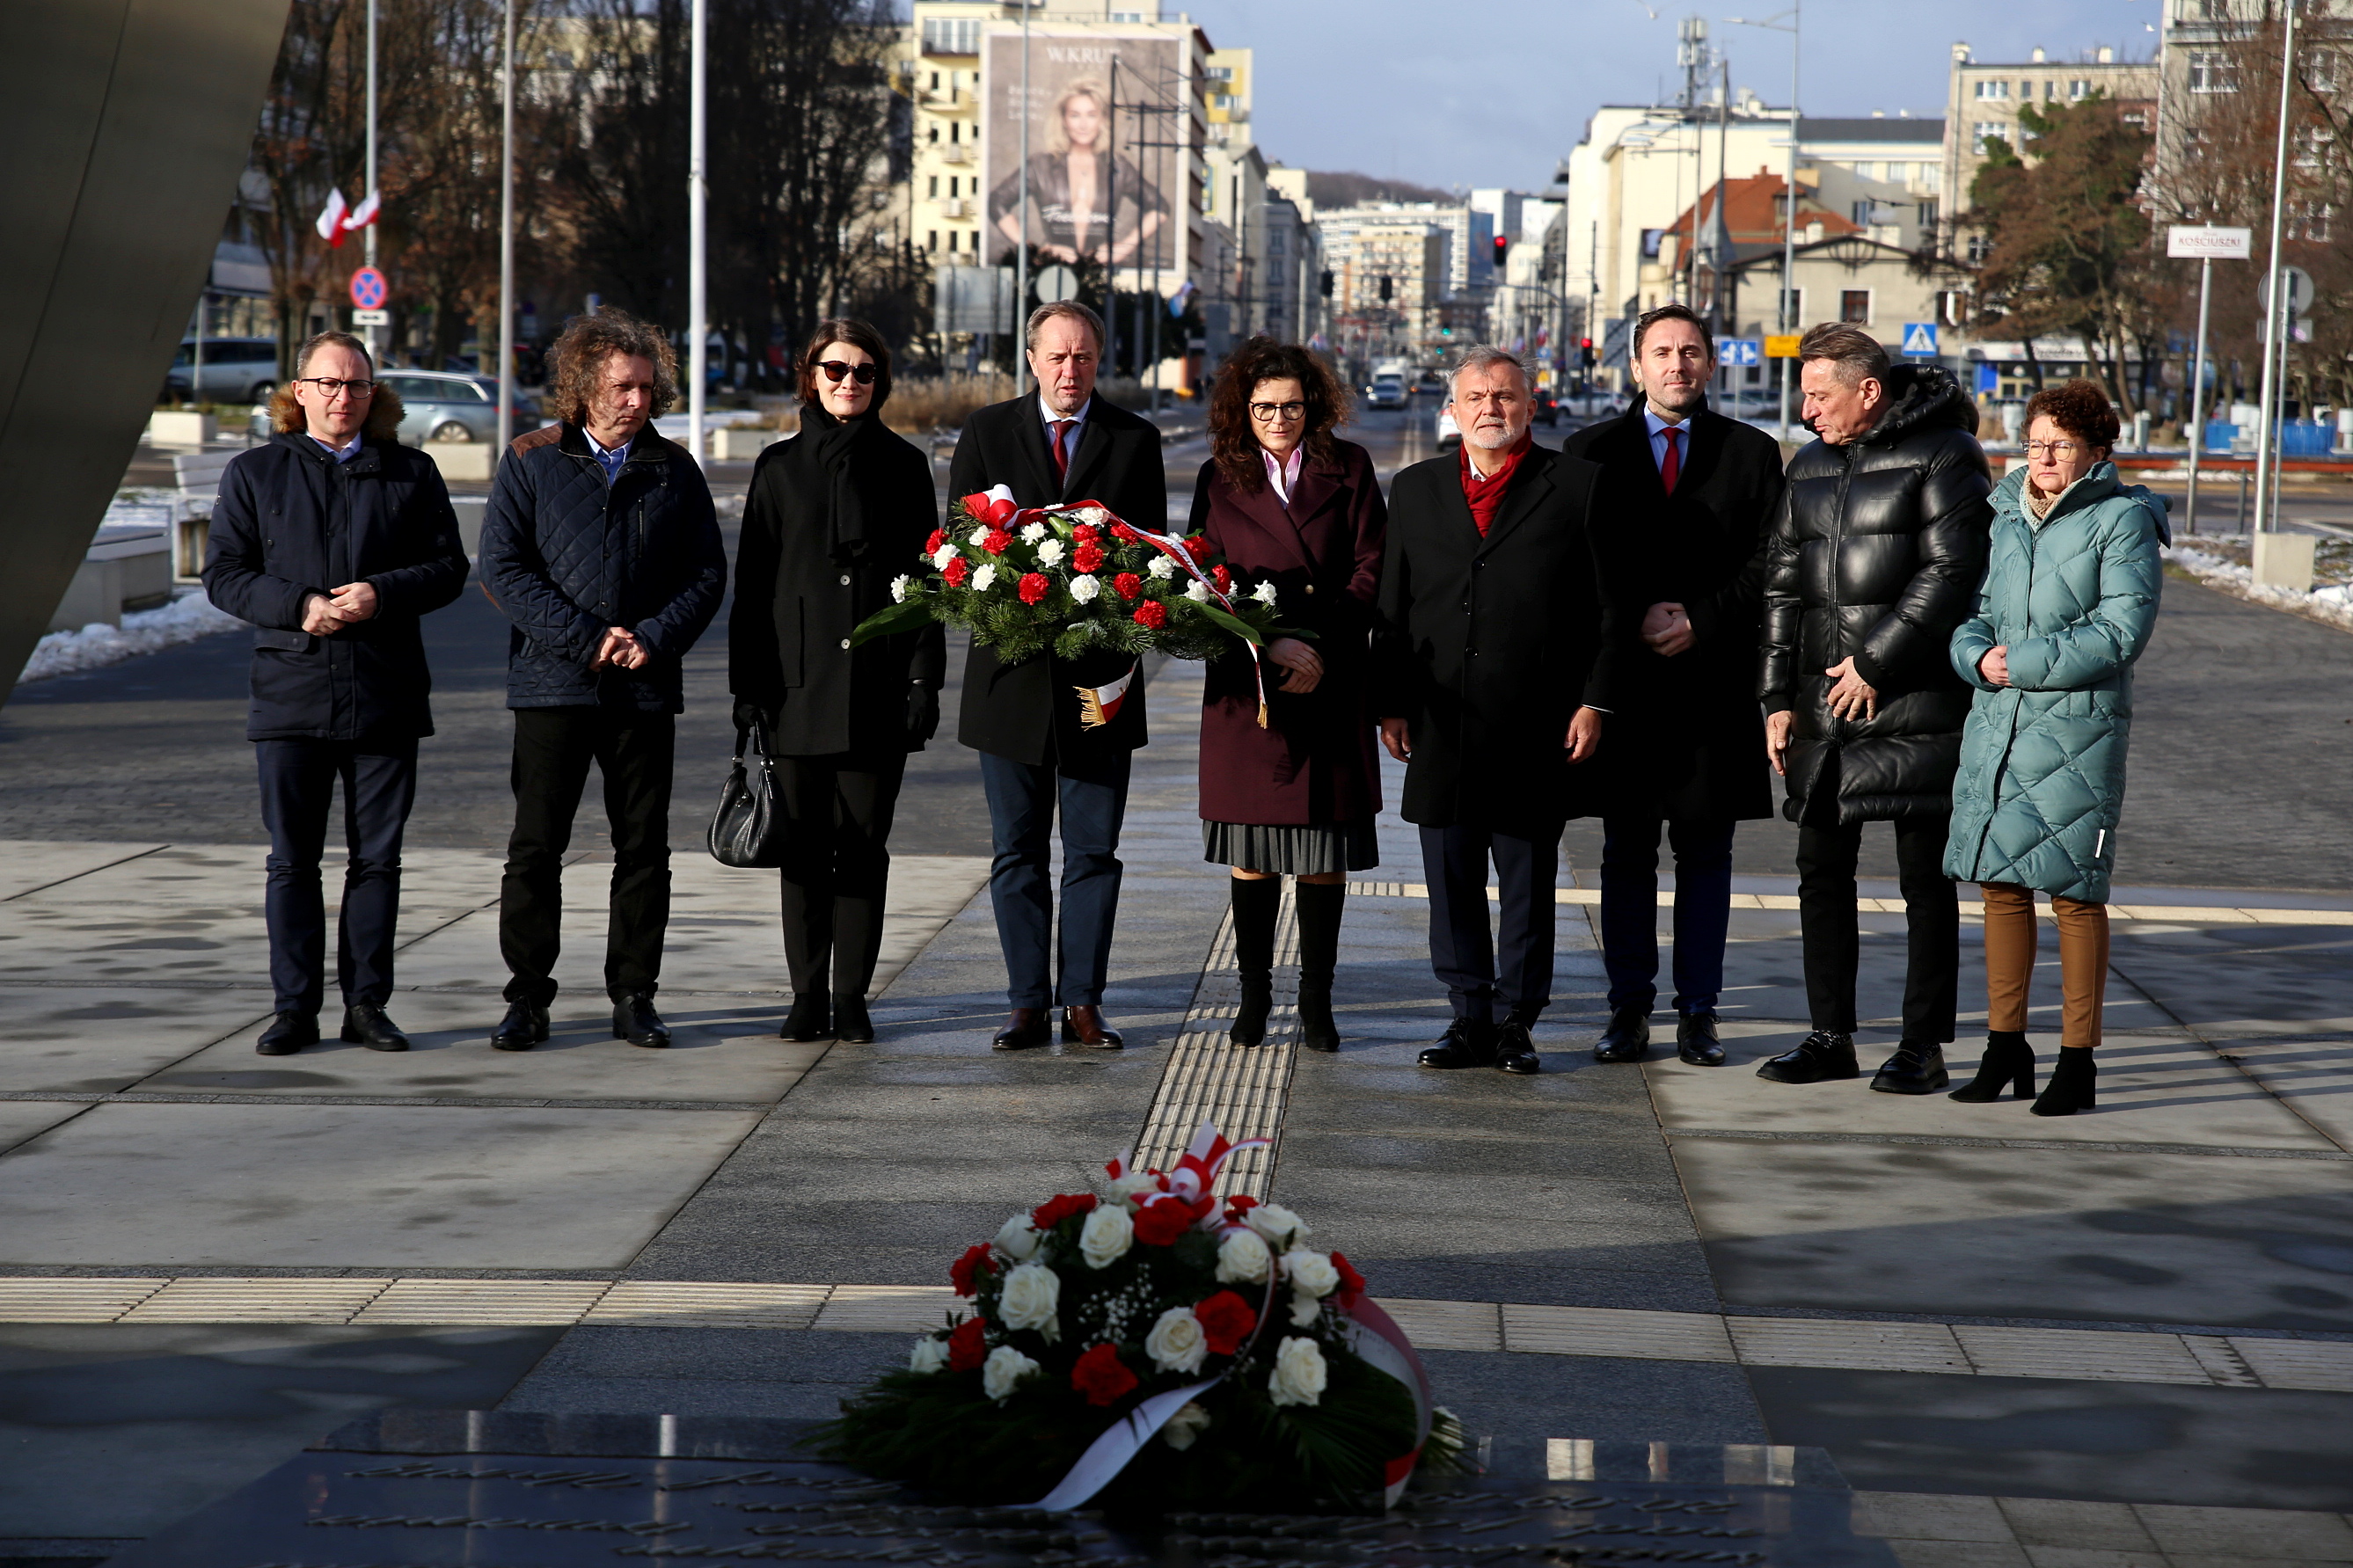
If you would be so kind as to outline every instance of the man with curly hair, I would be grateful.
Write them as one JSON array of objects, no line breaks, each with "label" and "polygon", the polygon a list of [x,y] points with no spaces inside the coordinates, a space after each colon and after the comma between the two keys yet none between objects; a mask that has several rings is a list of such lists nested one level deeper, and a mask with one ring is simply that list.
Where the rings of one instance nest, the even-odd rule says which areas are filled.
[{"label": "man with curly hair", "polygon": [[659,329],[610,309],[570,321],[554,348],[547,405],[559,422],[516,439],[501,464],[483,521],[480,566],[486,591],[512,622],[508,705],[516,716],[512,780],[517,808],[501,887],[500,931],[509,1009],[491,1040],[496,1049],[525,1050],[547,1039],[561,926],[561,868],[591,763],[600,770],[615,858],[605,972],[615,1037],[652,1048],[669,1045],[670,1034],[654,1007],[670,901],[668,828],[676,715],[683,710],[681,662],[714,617],[723,596],[727,564],[709,489],[695,458],[649,426],[677,394],[675,354]]}]

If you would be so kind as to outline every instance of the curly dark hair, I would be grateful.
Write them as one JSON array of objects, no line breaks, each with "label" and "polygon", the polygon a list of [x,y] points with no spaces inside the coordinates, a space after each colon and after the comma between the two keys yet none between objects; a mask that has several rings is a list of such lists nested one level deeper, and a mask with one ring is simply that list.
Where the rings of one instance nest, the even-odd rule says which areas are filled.
[{"label": "curly dark hair", "polygon": [[876,328],[860,320],[837,317],[821,321],[807,342],[797,365],[797,394],[804,405],[818,403],[818,364],[823,351],[836,342],[848,343],[870,354],[878,368],[867,413],[879,413],[887,402],[892,384],[892,361],[888,346]]},{"label": "curly dark hair", "polygon": [[2122,427],[2106,392],[2098,383],[2079,379],[2035,393],[2028,402],[2025,419],[2030,426],[2036,417],[2048,417],[2063,432],[2094,448],[2112,450]]},{"label": "curly dark hair", "polygon": [[663,414],[679,395],[677,359],[666,335],[655,326],[612,307],[602,307],[595,313],[570,318],[552,348],[544,405],[559,420],[577,426],[585,426],[596,380],[609,356],[619,353],[649,359],[655,370],[651,416]]},{"label": "curly dark hair", "polygon": [[1220,370],[1211,394],[1208,420],[1214,459],[1227,480],[1246,493],[1256,494],[1266,483],[1264,467],[1249,405],[1257,385],[1270,380],[1294,379],[1300,383],[1306,408],[1303,447],[1310,457],[1328,461],[1335,456],[1332,430],[1348,420],[1352,409],[1347,393],[1325,363],[1305,347],[1258,334],[1240,344]]}]

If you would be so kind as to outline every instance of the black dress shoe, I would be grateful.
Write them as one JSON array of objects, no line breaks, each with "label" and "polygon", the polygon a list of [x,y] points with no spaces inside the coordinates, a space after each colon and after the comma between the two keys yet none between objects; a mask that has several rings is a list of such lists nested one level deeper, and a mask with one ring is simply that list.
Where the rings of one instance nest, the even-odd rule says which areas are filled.
[{"label": "black dress shoe", "polygon": [[1507,1020],[1498,1028],[1494,1051],[1494,1066],[1504,1072],[1522,1076],[1534,1075],[1541,1072],[1541,1057],[1532,1042],[1529,1024],[1516,1020]]},{"label": "black dress shoe", "polygon": [[492,1048],[506,1051],[526,1051],[549,1038],[549,1018],[546,1007],[519,1000],[510,1005],[503,1019],[491,1037]]},{"label": "black dress shoe", "polygon": [[1677,1047],[1679,1059],[1687,1064],[1715,1068],[1724,1064],[1725,1058],[1718,1037],[1718,1019],[1713,1010],[1683,1015],[1677,1023]]},{"label": "black dress shoe", "polygon": [[1593,1049],[1594,1060],[1602,1063],[1625,1063],[1641,1061],[1647,1054],[1651,1037],[1647,1008],[1625,1007],[1613,1013],[1609,1023]]},{"label": "black dress shoe", "polygon": [[822,990],[797,994],[786,1020],[778,1031],[780,1038],[802,1042],[835,1038],[830,994]]},{"label": "black dress shoe", "polygon": [[320,1037],[315,1016],[293,1011],[282,1011],[276,1014],[271,1024],[265,1028],[257,1040],[257,1053],[267,1056],[280,1056],[295,1054],[306,1046],[318,1044]]},{"label": "black dress shoe", "polygon": [[834,1004],[834,1038],[845,1043],[860,1044],[872,1043],[875,1038],[871,1021],[864,997],[842,997]]},{"label": "black dress shoe", "polygon": [[1451,1023],[1440,1041],[1418,1053],[1418,1065],[1427,1068],[1446,1069],[1489,1066],[1494,1062],[1497,1029],[1491,1021],[1458,1017]]},{"label": "black dress shoe", "polygon": [[1816,1030],[1790,1050],[1767,1059],[1758,1067],[1757,1076],[1767,1080],[1791,1084],[1806,1084],[1840,1079],[1851,1079],[1860,1076],[1852,1039],[1850,1034]]},{"label": "black dress shoe", "polygon": [[1008,1051],[1042,1047],[1050,1043],[1052,1034],[1045,1008],[1017,1007],[1012,1010],[1008,1025],[992,1038],[992,1049]]},{"label": "black dress shoe", "polygon": [[1103,1021],[1099,1006],[1082,1005],[1063,1008],[1061,1037],[1064,1044],[1079,1044],[1092,1048],[1119,1049],[1124,1047],[1124,1036]]},{"label": "black dress shoe", "polygon": [[640,1047],[661,1048],[670,1046],[670,1033],[654,1008],[651,994],[636,992],[615,1002],[612,1027],[613,1037]]},{"label": "black dress shoe", "polygon": [[383,1007],[373,1005],[358,1005],[347,1008],[342,1024],[341,1037],[343,1042],[361,1044],[373,1050],[401,1053],[411,1048],[409,1040],[388,1017]]},{"label": "black dress shoe", "polygon": [[1874,1075],[1869,1087],[1875,1091],[1908,1095],[1925,1095],[1947,1089],[1949,1079],[1939,1043],[1904,1041]]}]

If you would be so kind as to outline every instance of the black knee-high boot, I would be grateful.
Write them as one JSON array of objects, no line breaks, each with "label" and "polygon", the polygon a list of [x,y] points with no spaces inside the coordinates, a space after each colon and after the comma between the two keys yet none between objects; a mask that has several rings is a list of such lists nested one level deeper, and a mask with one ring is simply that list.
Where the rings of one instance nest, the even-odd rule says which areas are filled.
[{"label": "black knee-high boot", "polygon": [[1282,878],[1229,878],[1232,921],[1240,991],[1240,1002],[1229,1037],[1237,1046],[1254,1047],[1263,1042],[1271,1005],[1271,973],[1275,930],[1282,889]]},{"label": "black knee-high boot", "polygon": [[1332,990],[1345,890],[1345,884],[1301,882],[1296,885],[1295,900],[1299,934],[1300,971],[1298,999],[1302,1047],[1314,1050],[1336,1053],[1340,1039],[1331,1010]]}]

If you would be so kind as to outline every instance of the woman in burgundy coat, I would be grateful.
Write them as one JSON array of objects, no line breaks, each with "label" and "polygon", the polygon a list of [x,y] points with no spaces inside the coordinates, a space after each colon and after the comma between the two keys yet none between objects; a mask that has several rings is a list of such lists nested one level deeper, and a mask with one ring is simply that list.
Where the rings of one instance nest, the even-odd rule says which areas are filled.
[{"label": "woman in burgundy coat", "polygon": [[1264,727],[1251,659],[1242,651],[1208,665],[1200,748],[1200,805],[1207,860],[1233,867],[1229,887],[1242,999],[1229,1037],[1240,1047],[1261,1043],[1271,1008],[1273,942],[1282,876],[1295,875],[1300,959],[1298,1005],[1303,1046],[1330,1052],[1339,1047],[1330,1004],[1346,874],[1378,863],[1374,819],[1381,805],[1367,680],[1367,651],[1383,556],[1386,507],[1368,453],[1330,434],[1348,413],[1346,395],[1332,373],[1304,348],[1253,337],[1226,363],[1213,391],[1208,420],[1213,455],[1199,474],[1190,521],[1224,556],[1243,592],[1271,582],[1282,624],[1314,636],[1275,638],[1264,651],[1267,694]]}]

